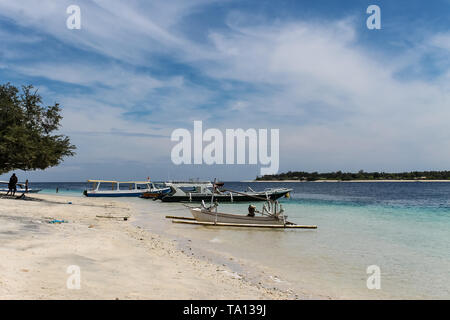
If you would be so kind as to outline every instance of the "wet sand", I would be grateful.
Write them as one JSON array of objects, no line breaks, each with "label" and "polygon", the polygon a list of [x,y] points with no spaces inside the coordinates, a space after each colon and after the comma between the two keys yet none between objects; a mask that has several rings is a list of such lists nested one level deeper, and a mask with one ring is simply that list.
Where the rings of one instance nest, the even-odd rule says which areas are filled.
[{"label": "wet sand", "polygon": [[[181,249],[170,239],[133,225],[135,213],[133,206],[127,203],[110,200],[63,196],[43,195],[30,195],[37,201],[28,201],[0,198],[0,299],[295,299],[299,297],[293,292],[276,289],[262,283],[256,284],[237,274],[225,266],[198,259]],[[80,267],[80,289],[69,289],[67,283],[74,275],[67,272],[70,266]],[[49,223],[56,219],[67,221],[63,223]]]}]

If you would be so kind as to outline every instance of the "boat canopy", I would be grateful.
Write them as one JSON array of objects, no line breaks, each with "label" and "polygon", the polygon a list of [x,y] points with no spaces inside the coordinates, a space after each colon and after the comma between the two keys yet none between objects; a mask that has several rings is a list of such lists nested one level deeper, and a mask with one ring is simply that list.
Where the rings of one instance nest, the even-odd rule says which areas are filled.
[{"label": "boat canopy", "polygon": [[127,184],[132,184],[130,183],[137,184],[147,184],[151,182],[149,181],[117,181],[99,180],[89,180],[86,182],[93,183],[110,183]]}]

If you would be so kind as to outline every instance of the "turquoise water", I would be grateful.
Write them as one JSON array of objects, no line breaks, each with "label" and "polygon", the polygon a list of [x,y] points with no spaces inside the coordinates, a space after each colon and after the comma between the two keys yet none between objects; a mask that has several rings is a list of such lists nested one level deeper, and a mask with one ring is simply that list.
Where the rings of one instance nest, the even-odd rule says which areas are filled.
[{"label": "turquoise water", "polygon": [[[265,271],[264,275],[276,275],[279,280],[274,281],[274,285],[316,295],[350,298],[450,299],[450,183],[404,183],[281,183],[262,184],[258,183],[227,183],[228,189],[243,190],[249,185],[255,190],[266,187],[287,186],[294,189],[291,199],[281,199],[290,221],[298,223],[319,225],[317,230],[275,230],[216,228],[186,225],[175,225],[164,219],[165,214],[190,216],[188,210],[180,204],[171,204],[135,199],[124,200],[131,202],[142,211],[142,215],[138,223],[155,232],[160,232],[183,241],[189,239],[192,248],[223,262],[234,256],[245,265],[249,272],[260,269]],[[369,265],[378,265],[381,271],[381,289],[369,290],[366,285],[367,276],[366,270]],[[221,212],[246,213],[248,203],[220,204]],[[59,192],[76,192],[69,187]],[[235,264],[235,268],[245,271],[243,266]]]},{"label": "turquoise water", "polygon": [[93,185],[85,182],[47,182],[43,183],[35,182],[30,182],[30,188],[35,189],[41,189],[40,193],[55,195],[81,196],[83,196],[83,190],[88,189]]}]

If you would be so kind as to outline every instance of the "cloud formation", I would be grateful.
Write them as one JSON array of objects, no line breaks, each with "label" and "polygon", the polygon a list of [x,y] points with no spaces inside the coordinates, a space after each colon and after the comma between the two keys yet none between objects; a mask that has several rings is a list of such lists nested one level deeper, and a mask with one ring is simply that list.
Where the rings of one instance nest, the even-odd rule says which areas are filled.
[{"label": "cloud formation", "polygon": [[[432,30],[427,38],[395,52],[381,45],[377,50],[360,39],[365,27],[351,13],[344,18],[279,19],[250,12],[229,1],[220,5],[213,1],[154,1],[150,4],[143,1],[78,1],[82,11],[82,28],[79,32],[65,29],[65,8],[72,2],[44,0],[38,3],[34,1],[0,1],[0,15],[9,22],[0,35],[8,46],[2,51],[0,64],[4,82],[8,80],[5,75],[15,75],[18,81],[37,83],[48,96],[64,105],[64,132],[72,136],[79,149],[77,158],[69,162],[87,172],[93,173],[93,163],[132,163],[148,170],[152,162],[159,171],[183,172],[183,178],[198,174],[198,167],[173,168],[170,163],[170,133],[179,126],[191,129],[193,120],[203,120],[206,126],[220,128],[279,128],[281,137],[280,170],[387,170],[444,169],[450,160],[450,134],[447,123],[450,116],[450,93],[449,32]],[[241,167],[221,170],[224,179],[251,178],[259,172]],[[204,178],[213,176],[217,167],[202,167]],[[214,14],[222,18],[221,25],[207,17]],[[140,171],[124,169],[124,178]],[[40,49],[47,54],[36,54],[33,50]]]}]

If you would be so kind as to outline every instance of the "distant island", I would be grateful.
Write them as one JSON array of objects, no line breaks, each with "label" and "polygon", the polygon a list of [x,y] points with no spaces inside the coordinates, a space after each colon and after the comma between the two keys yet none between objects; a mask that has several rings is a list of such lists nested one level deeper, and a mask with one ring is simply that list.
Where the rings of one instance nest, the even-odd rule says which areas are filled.
[{"label": "distant island", "polygon": [[255,181],[336,181],[425,181],[450,180],[450,171],[417,171],[396,173],[378,172],[366,172],[362,170],[355,173],[338,171],[326,173],[294,171],[272,175],[266,175],[256,178]]}]

